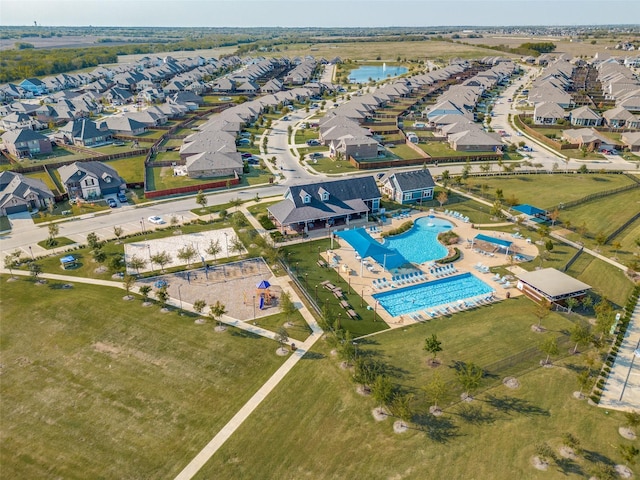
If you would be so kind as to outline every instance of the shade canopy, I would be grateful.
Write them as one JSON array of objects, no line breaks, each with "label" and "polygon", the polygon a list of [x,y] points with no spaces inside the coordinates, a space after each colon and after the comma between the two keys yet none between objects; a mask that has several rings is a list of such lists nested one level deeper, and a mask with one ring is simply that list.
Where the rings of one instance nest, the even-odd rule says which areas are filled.
[{"label": "shade canopy", "polygon": [[261,280],[256,286],[257,289],[267,289],[272,285],[266,280]]}]

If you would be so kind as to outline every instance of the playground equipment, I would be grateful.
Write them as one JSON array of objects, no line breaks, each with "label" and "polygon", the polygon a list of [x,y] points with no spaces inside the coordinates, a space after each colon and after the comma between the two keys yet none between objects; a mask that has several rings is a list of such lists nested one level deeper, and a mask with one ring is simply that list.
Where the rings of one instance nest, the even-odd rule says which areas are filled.
[{"label": "playground equipment", "polygon": [[261,310],[265,308],[266,305],[271,305],[273,298],[274,298],[271,293],[269,289],[271,285],[267,280],[261,280],[256,286],[257,292],[256,292],[259,299],[259,307]]}]

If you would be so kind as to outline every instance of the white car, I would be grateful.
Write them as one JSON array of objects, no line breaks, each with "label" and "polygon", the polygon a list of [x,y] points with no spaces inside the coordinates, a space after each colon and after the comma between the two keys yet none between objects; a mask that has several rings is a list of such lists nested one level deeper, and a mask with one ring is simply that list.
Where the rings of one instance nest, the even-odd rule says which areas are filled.
[{"label": "white car", "polygon": [[158,216],[152,216],[148,218],[148,221],[153,224],[158,224],[158,225],[167,223],[160,217]]}]

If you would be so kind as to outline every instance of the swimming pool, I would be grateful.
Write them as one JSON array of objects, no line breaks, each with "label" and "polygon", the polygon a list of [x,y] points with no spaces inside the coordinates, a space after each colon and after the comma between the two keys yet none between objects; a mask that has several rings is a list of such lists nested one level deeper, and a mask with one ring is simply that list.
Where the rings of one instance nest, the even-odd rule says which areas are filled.
[{"label": "swimming pool", "polygon": [[414,226],[408,231],[402,234],[385,239],[382,245],[390,249],[395,249],[406,259],[410,262],[418,264],[442,258],[447,255],[447,248],[440,243],[437,238],[439,233],[452,229],[453,225],[448,221],[431,216],[426,216],[418,219],[414,222]]},{"label": "swimming pool", "polygon": [[362,83],[367,82],[370,80],[379,81],[391,77],[395,77],[408,72],[408,68],[400,66],[391,66],[387,67],[385,63],[382,65],[365,65],[351,71],[349,75],[349,83]]},{"label": "swimming pool", "polygon": [[456,303],[461,300],[488,294],[494,291],[492,287],[470,273],[462,274],[416,285],[375,294],[373,296],[388,313],[394,317],[447,304]]}]

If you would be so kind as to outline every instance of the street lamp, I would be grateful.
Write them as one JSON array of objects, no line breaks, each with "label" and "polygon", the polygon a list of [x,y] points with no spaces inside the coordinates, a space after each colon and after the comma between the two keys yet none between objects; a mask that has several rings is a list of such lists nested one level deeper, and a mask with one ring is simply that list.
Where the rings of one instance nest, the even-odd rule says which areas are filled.
[{"label": "street lamp", "polygon": [[182,309],[183,311],[183,307],[181,295],[181,286],[183,285],[179,285],[178,287],[178,291],[180,306],[181,314],[183,314]]},{"label": "street lamp", "polygon": [[32,250],[32,248],[30,245],[28,246],[30,253],[30,254],[32,258],[32,260],[35,260]]},{"label": "street lamp", "polygon": [[363,305],[364,287],[363,286],[361,293],[361,299],[360,306],[361,308],[365,305]]},{"label": "street lamp", "polygon": [[228,233],[226,232],[224,232],[225,239],[226,251],[226,256],[229,257],[228,237]]},{"label": "street lamp", "polygon": [[141,221],[140,221],[142,233],[145,233],[145,229],[144,218],[141,218]]},{"label": "street lamp", "polygon": [[306,273],[304,274],[305,282],[305,288],[308,288],[308,273]]},{"label": "street lamp", "polygon": [[317,292],[318,286],[316,283],[315,288],[315,301],[317,304],[318,299]]},{"label": "street lamp", "polygon": [[376,300],[374,304],[374,317],[373,321],[375,322],[376,321],[377,307],[378,301]]},{"label": "street lamp", "polygon": [[255,294],[252,296],[253,300],[253,320],[255,326],[256,315],[255,304]]}]

